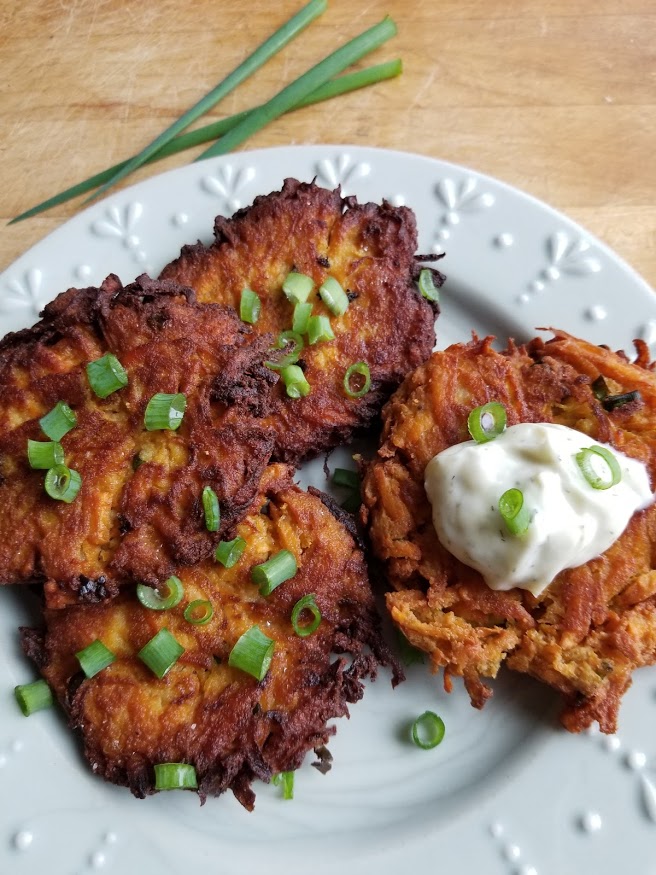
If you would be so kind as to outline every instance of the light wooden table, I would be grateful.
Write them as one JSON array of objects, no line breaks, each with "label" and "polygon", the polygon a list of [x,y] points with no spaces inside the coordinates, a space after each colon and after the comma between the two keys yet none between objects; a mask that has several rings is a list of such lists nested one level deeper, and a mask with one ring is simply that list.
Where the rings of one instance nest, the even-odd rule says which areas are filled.
[{"label": "light wooden table", "polygon": [[[290,143],[338,142],[381,146],[417,152],[468,165],[519,187],[563,210],[599,236],[656,286],[656,6],[654,0],[376,0],[364,3],[332,0],[326,13],[284,51],[224,101],[212,115],[217,118],[247,108],[273,93],[339,44],[389,14],[398,22],[399,35],[365,62],[369,64],[401,56],[406,70],[399,79],[282,118],[250,141],[251,148]],[[67,186],[132,154],[184,111],[302,5],[302,0],[197,0],[189,4],[165,0],[3,0],[0,9],[0,72],[2,137],[0,179],[0,269],[76,212],[79,200],[12,227],[3,224],[10,217]],[[190,160],[194,153],[185,153],[138,172],[132,182]]]}]

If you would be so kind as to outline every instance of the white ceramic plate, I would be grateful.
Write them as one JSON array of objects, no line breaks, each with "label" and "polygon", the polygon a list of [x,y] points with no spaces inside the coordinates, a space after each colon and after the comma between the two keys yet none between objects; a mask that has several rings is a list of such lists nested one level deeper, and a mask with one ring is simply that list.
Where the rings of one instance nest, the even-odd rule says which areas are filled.
[{"label": "white ceramic plate", "polygon": [[[139,802],[125,790],[94,779],[57,710],[23,718],[13,700],[13,686],[33,679],[34,671],[19,651],[17,626],[30,622],[30,605],[24,594],[5,588],[0,594],[0,867],[2,875],[179,874],[202,870],[217,875],[265,871],[271,875],[340,872],[391,875],[417,869],[491,875],[610,875],[619,871],[640,875],[656,872],[652,853],[656,840],[656,670],[642,669],[622,705],[619,736],[569,735],[556,723],[557,703],[549,689],[507,674],[495,686],[495,695],[481,714],[473,710],[460,683],[449,697],[423,665],[411,668],[408,680],[393,692],[386,673],[370,688],[330,744],[335,766],[325,777],[306,764],[297,775],[294,801],[284,802],[274,786],[258,786],[256,810],[248,815],[229,794],[200,807],[194,794],[161,794]],[[0,333],[34,323],[42,304],[69,286],[97,285],[110,270],[127,282],[146,269],[155,275],[186,241],[210,240],[214,214],[227,214],[281,185],[287,175],[342,188],[349,195],[413,206],[419,220],[420,252],[447,250],[440,267],[448,274],[438,332],[440,346],[469,338],[471,330],[522,340],[534,335],[536,326],[557,326],[597,342],[628,349],[634,336],[656,346],[656,297],[636,274],[583,229],[539,201],[472,170],[413,155],[361,148],[323,145],[247,152],[186,167],[146,181],[90,207],[21,257],[0,278]],[[442,714],[448,731],[441,747],[425,752],[408,743],[408,723],[428,707]],[[306,476],[325,486],[316,466]]]}]

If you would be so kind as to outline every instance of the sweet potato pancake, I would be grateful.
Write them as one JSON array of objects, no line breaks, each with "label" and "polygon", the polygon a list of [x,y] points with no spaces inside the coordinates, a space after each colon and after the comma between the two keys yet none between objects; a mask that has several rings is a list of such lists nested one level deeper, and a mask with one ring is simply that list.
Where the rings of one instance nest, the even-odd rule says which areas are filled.
[{"label": "sweet potato pancake", "polygon": [[[81,600],[99,600],[115,593],[118,585],[131,578],[156,583],[168,577],[176,566],[196,563],[207,556],[221,536],[241,517],[257,492],[260,476],[269,460],[273,442],[261,422],[276,375],[262,364],[269,342],[246,327],[227,307],[195,303],[193,291],[170,282],[156,282],[144,277],[126,288],[112,275],[98,288],[70,289],[45,307],[42,320],[32,328],[9,335],[0,342],[0,505],[0,583],[47,582],[53,604],[59,587],[63,600],[72,592]],[[32,469],[27,457],[28,440],[47,442],[39,420],[60,402],[68,404],[78,421],[60,440],[67,466],[81,475],[81,490],[70,504],[49,496],[44,489],[45,470]],[[185,394],[185,415],[178,430],[145,430],[143,412],[156,393]],[[101,399],[92,389],[85,365],[111,352],[127,371],[128,385]],[[201,497],[205,485],[217,492],[222,516],[219,531],[211,535],[206,528]]]},{"label": "sweet potato pancake", "polygon": [[509,425],[521,422],[549,422],[569,426],[646,464],[653,488],[656,483],[656,379],[645,344],[636,340],[638,356],[633,364],[623,355],[558,332],[548,343],[537,339],[525,346],[494,352],[490,338],[453,346],[437,354],[408,377],[384,410],[384,437],[376,458],[367,468],[363,488],[364,514],[376,556],[382,561],[393,589],[386,598],[392,618],[412,644],[430,654],[434,670],[444,667],[446,689],[451,689],[451,675],[462,676],[474,706],[481,708],[491,692],[480,679],[496,676],[501,664],[544,681],[564,694],[563,724],[571,731],[579,731],[597,721],[604,732],[615,732],[620,697],[630,684],[633,668],[656,662],[656,505],[635,514],[618,540],[601,556],[581,566],[562,571],[538,598],[524,590],[492,591],[478,572],[459,562],[438,542],[424,485],[424,469],[431,458],[445,448],[468,439],[467,418],[473,408],[494,400],[506,406]]},{"label": "sweet potato pancake", "polygon": [[[23,630],[24,649],[37,663],[69,715],[71,725],[81,733],[87,757],[95,774],[130,788],[138,798],[154,792],[154,765],[167,762],[194,764],[201,798],[230,789],[246,808],[253,808],[252,780],[298,768],[309,750],[322,748],[335,730],[325,721],[348,714],[347,705],[362,698],[364,677],[374,677],[378,666],[390,660],[382,640],[362,549],[330,500],[315,490],[309,495],[292,484],[288,467],[279,465],[267,469],[260,496],[234,533],[247,543],[241,558],[231,569],[211,560],[177,571],[184,585],[184,597],[176,607],[163,611],[147,609],[127,590],[105,605],[76,605],[45,612],[46,631]],[[262,681],[227,663],[230,652],[241,635],[255,625],[276,643],[270,668]],[[160,629],[167,629],[186,650],[160,681],[136,654]],[[292,552],[298,564],[298,572],[264,598],[251,578],[251,569],[283,549]],[[90,679],[83,677],[75,654],[98,638],[116,655],[116,661]],[[304,638],[295,633],[290,618],[296,602],[313,592],[322,619],[316,631]],[[205,625],[194,625],[184,618],[185,608],[196,599],[210,600],[214,614]]]},{"label": "sweet potato pancake", "polygon": [[[390,204],[358,204],[354,197],[342,198],[339,189],[332,191],[288,178],[281,191],[256,198],[252,206],[236,213],[231,219],[216,218],[214,244],[185,246],[180,256],[163,270],[161,278],[172,279],[194,288],[199,301],[229,304],[239,311],[242,291],[246,287],[258,295],[262,309],[254,329],[275,334],[292,328],[294,307],[282,291],[283,282],[292,271],[310,276],[315,283],[309,298],[313,315],[329,317],[335,339],[304,346],[299,363],[312,390],[305,398],[288,399],[282,382],[274,389],[275,406],[267,422],[276,430],[276,458],[293,463],[348,441],[354,431],[369,425],[383,402],[409,371],[427,359],[435,343],[434,324],[437,308],[420,295],[415,282],[420,268],[415,256],[417,241],[415,215],[406,207],[393,208]],[[348,398],[343,383],[347,369],[356,362],[366,362],[371,372],[371,389],[360,398]],[[337,280],[351,302],[343,315],[334,316],[316,292],[328,276]],[[445,278],[433,270],[436,286]]]}]

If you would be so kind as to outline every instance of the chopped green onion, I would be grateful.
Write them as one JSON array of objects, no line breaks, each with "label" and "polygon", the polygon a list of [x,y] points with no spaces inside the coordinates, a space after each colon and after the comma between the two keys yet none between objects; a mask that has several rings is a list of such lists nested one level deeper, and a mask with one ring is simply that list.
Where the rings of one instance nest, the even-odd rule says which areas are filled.
[{"label": "chopped green onion", "polygon": [[294,798],[294,771],[286,771],[277,774],[272,777],[272,783],[276,786],[282,786],[283,800],[290,800]]},{"label": "chopped green onion", "polygon": [[44,483],[45,490],[50,497],[56,500],[60,500],[70,504],[76,497],[81,487],[81,477],[78,472],[63,465],[59,464],[54,466],[48,470]]},{"label": "chopped green onion", "polygon": [[360,490],[354,491],[348,495],[341,505],[342,509],[354,515],[359,509],[362,503],[361,499]]},{"label": "chopped green onion", "polygon": [[336,316],[343,315],[349,307],[349,300],[347,295],[339,282],[333,277],[328,276],[319,288],[319,294],[321,298],[330,311]]},{"label": "chopped green onion", "polygon": [[77,425],[77,416],[68,405],[60,400],[51,411],[42,417],[39,421],[42,431],[53,441],[59,441],[71,430]]},{"label": "chopped green onion", "polygon": [[24,716],[29,716],[34,712],[52,707],[54,702],[51,690],[49,686],[45,680],[41,679],[28,684],[19,685],[14,688],[14,693],[19,706]]},{"label": "chopped green onion", "polygon": [[36,441],[28,439],[27,444],[27,453],[29,464],[32,469],[49,469],[57,465],[63,465],[64,461],[64,452],[60,443],[53,441],[48,442]]},{"label": "chopped green onion", "polygon": [[502,494],[498,503],[498,509],[509,531],[514,535],[523,535],[527,530],[530,523],[530,513],[524,502],[523,494],[520,489],[512,488]]},{"label": "chopped green onion", "polygon": [[110,650],[97,638],[94,642],[75,654],[82,670],[87,678],[91,678],[110,665],[115,661],[116,657],[114,653]]},{"label": "chopped green onion", "polygon": [[312,312],[312,303],[308,302],[298,302],[294,308],[292,326],[294,332],[300,335],[306,334],[308,330],[308,325]]},{"label": "chopped green onion", "polygon": [[349,469],[337,468],[333,471],[332,480],[333,484],[337,486],[343,486],[353,490],[360,490],[360,478],[357,472]]},{"label": "chopped green onion", "polygon": [[245,540],[240,537],[238,537],[230,541],[221,541],[215,551],[215,559],[223,565],[227,569],[231,568],[238,562],[247,546]]},{"label": "chopped green onion", "polygon": [[308,275],[292,271],[287,276],[282,285],[283,292],[290,301],[296,304],[306,302],[308,297],[314,286],[314,280]]},{"label": "chopped green onion", "polygon": [[[369,366],[363,361],[352,364],[346,371],[343,382],[344,390],[348,397],[353,398],[359,398],[365,395],[369,390],[371,386],[371,378]],[[360,383],[359,388],[352,388],[352,381],[354,377],[361,378],[358,382]]]},{"label": "chopped green onion", "polygon": [[311,392],[311,387],[305,377],[303,370],[299,366],[291,364],[283,368],[281,372],[281,376],[286,388],[286,392],[289,397],[294,399],[307,396]]},{"label": "chopped green onion", "polygon": [[415,720],[412,725],[412,741],[419,747],[423,749],[431,749],[439,745],[443,740],[445,733],[445,726],[443,720],[432,711],[426,711]]},{"label": "chopped green onion", "polygon": [[617,408],[633,402],[639,400],[641,397],[639,390],[633,390],[631,392],[607,396],[602,403],[604,408],[609,412]]},{"label": "chopped green onion", "polygon": [[293,344],[290,350],[284,355],[276,360],[268,360],[264,362],[266,366],[276,370],[281,370],[288,366],[293,364],[298,361],[300,353],[304,347],[304,343],[301,334],[295,331],[286,330],[281,332],[278,336],[274,345],[273,349],[284,349],[291,344]]},{"label": "chopped green onion", "polygon": [[101,398],[105,398],[128,384],[128,375],[118,359],[110,352],[100,358],[87,364],[86,369],[89,384],[96,395]]},{"label": "chopped green onion", "polygon": [[181,789],[198,789],[196,770],[193,765],[185,763],[163,763],[154,766],[155,778],[155,789],[161,791]]},{"label": "chopped green onion", "polygon": [[603,401],[609,394],[609,390],[603,375],[599,375],[591,385],[592,391],[597,400]]},{"label": "chopped green onion", "polygon": [[333,340],[335,336],[328,317],[323,315],[317,315],[309,317],[307,331],[309,344],[313,345],[321,341],[328,341]]},{"label": "chopped green onion", "polygon": [[137,655],[151,670],[159,679],[163,678],[186,650],[166,628],[162,628],[156,635],[147,642]]},{"label": "chopped green onion", "polygon": [[138,584],[136,590],[136,594],[139,601],[144,607],[154,610],[166,610],[176,606],[182,600],[184,593],[184,589],[182,581],[177,577],[173,575],[156,588],[143,584]]},{"label": "chopped green onion", "polygon": [[[613,453],[603,446],[595,445],[583,449],[574,456],[583,475],[593,489],[604,490],[618,484],[622,477],[621,469],[617,460]],[[599,459],[603,461],[599,471]]]},{"label": "chopped green onion", "polygon": [[186,407],[186,396],[181,393],[173,394],[157,393],[149,401],[145,411],[144,420],[145,428],[150,431],[157,430],[176,430],[181,425]]},{"label": "chopped green onion", "polygon": [[[307,594],[297,601],[292,610],[291,617],[291,622],[296,634],[301,637],[306,637],[314,633],[320,625],[322,617],[319,609],[316,603],[316,598],[315,594]],[[300,618],[304,611],[309,611],[312,615],[312,620],[308,623],[301,623]]]},{"label": "chopped green onion", "polygon": [[298,568],[295,556],[290,551],[283,549],[263,563],[253,567],[251,571],[251,578],[259,587],[260,594],[267,597],[278,586],[296,575]]},{"label": "chopped green onion", "polygon": [[412,645],[406,636],[397,628],[395,631],[400,659],[404,666],[409,667],[415,664],[424,664],[424,656],[422,651]]},{"label": "chopped green onion", "polygon": [[260,681],[265,677],[269,669],[275,647],[275,641],[269,638],[260,630],[258,626],[254,625],[243,634],[234,645],[229,656],[228,663],[231,667],[237,668],[248,673]]},{"label": "chopped green onion", "polygon": [[203,488],[202,499],[206,527],[209,532],[214,532],[218,531],[221,517],[219,503],[217,495],[211,487],[207,486]]},{"label": "chopped green onion", "polygon": [[190,623],[196,625],[204,625],[209,622],[212,617],[214,612],[212,604],[209,600],[198,599],[191,602],[184,610],[184,618]]},{"label": "chopped green onion", "polygon": [[422,269],[419,274],[418,285],[420,291],[423,297],[432,302],[439,303],[439,292],[434,282],[432,271],[428,269]]},{"label": "chopped green onion", "polygon": [[261,301],[257,294],[249,288],[244,288],[241,293],[240,306],[240,316],[241,320],[250,324],[256,324],[259,318],[261,310]]},{"label": "chopped green onion", "polygon": [[507,419],[505,407],[498,402],[490,402],[473,409],[469,414],[467,424],[470,435],[477,443],[485,443],[499,436],[506,428]]}]

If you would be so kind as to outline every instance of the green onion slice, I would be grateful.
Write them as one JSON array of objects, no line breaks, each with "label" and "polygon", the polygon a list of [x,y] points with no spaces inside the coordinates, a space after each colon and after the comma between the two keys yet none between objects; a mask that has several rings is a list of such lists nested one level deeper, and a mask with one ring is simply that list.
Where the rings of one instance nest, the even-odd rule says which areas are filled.
[{"label": "green onion slice", "polygon": [[313,345],[321,341],[328,341],[333,340],[335,336],[328,317],[323,315],[318,315],[309,317],[307,331],[309,344]]},{"label": "green onion slice", "polygon": [[217,495],[211,487],[207,486],[203,488],[202,499],[206,527],[209,532],[214,532],[218,531],[221,517],[219,503]]},{"label": "green onion slice", "polygon": [[145,428],[150,431],[157,430],[176,430],[181,425],[186,407],[186,396],[181,393],[173,394],[157,393],[149,401],[145,411],[144,420]]},{"label": "green onion slice", "polygon": [[432,302],[438,303],[440,299],[438,289],[435,285],[432,272],[428,269],[422,269],[419,274],[418,283],[419,290],[423,297]]},{"label": "green onion slice", "polygon": [[610,412],[617,408],[641,399],[641,396],[639,390],[634,390],[626,393],[607,396],[602,402],[604,409]]},{"label": "green onion slice", "polygon": [[288,397],[295,399],[306,396],[311,392],[311,387],[309,383],[306,379],[303,371],[299,366],[291,364],[283,368],[281,372],[281,376],[285,385]]},{"label": "green onion slice", "polygon": [[365,395],[369,390],[371,386],[371,376],[369,367],[367,363],[361,361],[355,363],[348,368],[344,377],[343,384],[346,395],[351,398],[359,398]]},{"label": "green onion slice", "polygon": [[283,291],[288,299],[294,303],[301,303],[306,302],[308,297],[314,286],[314,281],[310,276],[293,271],[288,274],[282,285]]},{"label": "green onion slice", "polygon": [[278,586],[296,575],[298,568],[295,556],[290,551],[283,549],[263,563],[253,567],[251,571],[251,578],[259,587],[260,594],[267,597]]},{"label": "green onion slice", "polygon": [[498,503],[498,509],[509,531],[514,535],[521,535],[525,533],[529,526],[531,517],[530,512],[524,503],[523,493],[519,489],[511,488],[502,494]]},{"label": "green onion slice", "polygon": [[118,359],[110,352],[100,358],[87,364],[86,369],[89,384],[96,395],[101,398],[105,398],[128,384],[128,375]]},{"label": "green onion slice", "polygon": [[193,765],[185,763],[163,763],[154,766],[155,778],[155,790],[196,789],[198,788],[196,771]]},{"label": "green onion slice", "polygon": [[227,569],[231,568],[238,562],[247,546],[245,540],[240,537],[238,537],[230,541],[221,541],[215,551],[215,559]]},{"label": "green onion slice", "polygon": [[602,401],[609,396],[609,390],[603,375],[599,375],[593,382],[591,386],[592,391],[596,399]]},{"label": "green onion slice", "polygon": [[301,351],[304,347],[304,343],[301,334],[293,330],[288,330],[280,332],[273,347],[274,350],[290,348],[283,356],[275,360],[268,360],[263,363],[273,369],[280,370],[297,362]]},{"label": "green onion slice", "polygon": [[[322,619],[320,611],[316,603],[316,596],[312,593],[304,596],[296,602],[292,610],[291,617],[291,622],[296,634],[301,637],[306,637],[314,633],[318,628]],[[301,617],[305,611],[311,612],[312,618],[309,623],[301,623]]]},{"label": "green onion slice", "polygon": [[604,490],[618,484],[622,477],[621,468],[614,454],[605,447],[598,445],[594,445],[583,449],[574,456],[583,475],[593,489]]},{"label": "green onion slice", "polygon": [[426,750],[431,749],[439,745],[443,740],[445,733],[445,726],[443,720],[438,715],[431,711],[426,711],[415,720],[412,725],[412,741],[419,747]]},{"label": "green onion slice", "polygon": [[29,465],[33,469],[49,469],[57,465],[63,465],[64,461],[64,452],[60,443],[55,441],[44,442],[27,439],[27,453]]},{"label": "green onion slice", "polygon": [[506,428],[507,419],[505,407],[498,402],[490,402],[473,409],[469,414],[467,424],[470,435],[477,443],[485,443],[499,436]]},{"label": "green onion slice", "polygon": [[424,656],[422,651],[412,645],[406,636],[397,628],[396,631],[396,639],[398,647],[398,651],[401,661],[405,667],[410,667],[415,664],[424,664]]},{"label": "green onion slice", "polygon": [[260,681],[265,677],[269,669],[275,647],[275,641],[269,638],[260,630],[258,626],[254,625],[243,634],[235,644],[229,656],[228,663],[231,667],[237,668],[248,673]]},{"label": "green onion slice", "polygon": [[45,680],[40,679],[29,684],[19,685],[14,688],[14,693],[18,704],[24,716],[29,716],[34,712],[52,707],[54,702],[51,690],[49,686]]},{"label": "green onion slice", "polygon": [[210,621],[214,612],[212,604],[209,600],[198,599],[191,602],[184,610],[184,617],[187,622],[196,625],[204,625]]},{"label": "green onion slice", "polygon": [[277,774],[272,777],[272,783],[276,786],[282,786],[282,791],[283,799],[290,800],[294,798],[294,771],[286,771]]},{"label": "green onion slice", "polygon": [[333,314],[337,316],[343,315],[349,307],[349,298],[339,282],[333,277],[328,276],[319,288],[319,294],[324,303]]},{"label": "green onion slice", "polygon": [[153,672],[159,679],[163,678],[186,650],[166,628],[162,628],[156,635],[147,642],[137,655]]},{"label": "green onion slice", "polygon": [[172,575],[163,583],[156,588],[143,584],[138,584],[136,590],[136,594],[139,601],[144,607],[154,610],[166,610],[174,607],[182,600],[184,593],[184,589],[182,581],[176,576]]},{"label": "green onion slice", "polygon": [[337,468],[333,471],[332,480],[333,484],[337,486],[343,486],[353,490],[360,490],[360,478],[357,472],[349,469]]},{"label": "green onion slice", "polygon": [[362,503],[360,491],[352,491],[344,500],[341,504],[342,509],[352,514],[357,513]]},{"label": "green onion slice", "polygon": [[257,294],[249,288],[244,288],[241,293],[240,306],[240,316],[241,320],[250,324],[255,324],[259,318],[261,310],[261,301]]},{"label": "green onion slice", "polygon": [[46,475],[44,484],[45,490],[50,497],[54,499],[70,503],[75,499],[81,487],[81,476],[77,471],[70,469],[64,465],[58,464],[49,469]]},{"label": "green onion slice", "polygon": [[87,678],[91,678],[110,665],[115,661],[116,657],[114,653],[110,650],[97,638],[94,642],[75,654],[82,669]]},{"label": "green onion slice", "polygon": [[308,330],[308,325],[312,312],[312,304],[309,302],[298,302],[294,308],[292,326],[293,331],[300,335],[306,334]]},{"label": "green onion slice", "polygon": [[60,400],[51,411],[43,416],[39,421],[42,431],[53,441],[59,441],[71,430],[77,425],[77,416],[68,405]]}]

